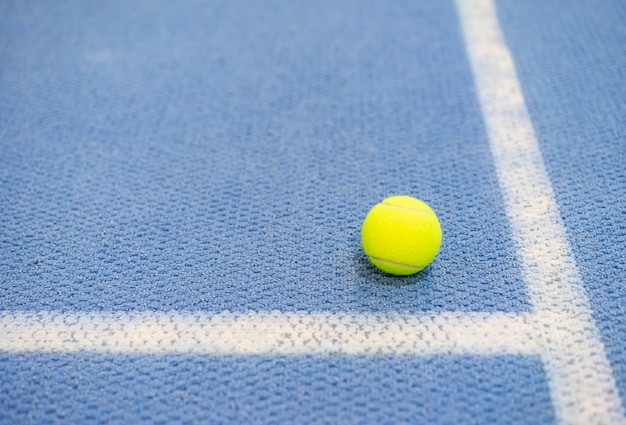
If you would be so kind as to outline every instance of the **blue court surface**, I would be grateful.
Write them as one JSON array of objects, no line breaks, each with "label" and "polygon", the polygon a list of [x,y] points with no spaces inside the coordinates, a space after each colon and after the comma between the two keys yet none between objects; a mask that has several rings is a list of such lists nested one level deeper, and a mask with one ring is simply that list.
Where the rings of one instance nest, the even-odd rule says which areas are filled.
[{"label": "blue court surface", "polygon": [[[28,0],[0,2],[0,424],[13,424],[626,424],[626,3],[620,0],[212,1]],[[412,277],[391,277],[373,267],[361,247],[361,225],[369,209],[385,197],[404,193],[427,201],[440,217],[444,235],[441,253],[429,267]]]}]

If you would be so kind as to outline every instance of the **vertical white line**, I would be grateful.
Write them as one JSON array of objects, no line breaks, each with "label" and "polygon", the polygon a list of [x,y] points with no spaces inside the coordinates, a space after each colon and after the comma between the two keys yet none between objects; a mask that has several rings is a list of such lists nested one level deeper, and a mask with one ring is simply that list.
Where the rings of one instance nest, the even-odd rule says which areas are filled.
[{"label": "vertical white line", "polygon": [[456,0],[469,58],[498,176],[529,293],[535,312],[537,334],[542,340],[544,363],[558,420],[565,424],[625,424],[626,420],[614,378],[579,275],[559,212],[517,76],[512,56],[504,40],[498,21],[494,0]]}]

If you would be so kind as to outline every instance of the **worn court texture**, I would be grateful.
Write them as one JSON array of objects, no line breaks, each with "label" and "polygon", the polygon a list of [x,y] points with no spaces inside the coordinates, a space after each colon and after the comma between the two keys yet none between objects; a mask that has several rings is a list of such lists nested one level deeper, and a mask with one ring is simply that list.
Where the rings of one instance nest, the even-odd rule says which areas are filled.
[{"label": "worn court texture", "polygon": [[[625,424],[626,381],[626,2],[615,0],[217,1],[25,1],[0,1],[0,424],[192,423],[309,424]],[[410,278],[391,277],[372,267],[360,248],[360,226],[370,207],[393,194],[409,194],[427,201],[440,216],[445,238],[439,257],[424,271]]]}]

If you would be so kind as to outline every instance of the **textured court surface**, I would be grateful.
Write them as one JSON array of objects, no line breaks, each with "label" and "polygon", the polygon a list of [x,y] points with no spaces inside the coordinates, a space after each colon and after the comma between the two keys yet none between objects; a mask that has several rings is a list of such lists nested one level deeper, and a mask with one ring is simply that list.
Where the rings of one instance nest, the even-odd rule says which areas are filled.
[{"label": "textured court surface", "polygon": [[[424,0],[407,2],[349,1],[187,1],[0,1],[0,424],[124,423],[625,424],[626,391],[626,5],[621,1]],[[404,193],[424,199],[439,213],[444,233],[442,252],[428,269],[408,279],[385,276],[372,267],[360,249],[360,226],[369,208],[387,196]]]}]

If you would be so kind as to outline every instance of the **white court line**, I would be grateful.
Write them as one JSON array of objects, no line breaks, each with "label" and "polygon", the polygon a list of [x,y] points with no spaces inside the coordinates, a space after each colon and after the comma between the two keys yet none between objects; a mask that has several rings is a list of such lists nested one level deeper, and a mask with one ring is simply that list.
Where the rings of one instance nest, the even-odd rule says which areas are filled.
[{"label": "white court line", "polygon": [[457,0],[461,24],[500,184],[534,311],[541,315],[548,311],[553,318],[544,322],[543,358],[557,417],[563,424],[622,424],[626,421],[615,381],[578,272],[530,118],[511,54],[505,42],[498,20],[494,0]]},{"label": "white court line", "polygon": [[523,314],[447,313],[414,316],[283,313],[216,314],[212,315],[169,313],[97,313],[0,312],[0,351],[19,352],[65,352],[88,351],[119,353],[163,353],[264,354],[373,354],[380,353],[430,355],[439,354],[470,354],[493,355],[509,354],[538,355],[543,359],[558,420],[564,424],[626,424],[624,413],[611,369],[571,252],[516,73],[512,57],[503,39],[492,0],[457,0],[469,57],[503,195],[533,308],[532,312]]},{"label": "white court line", "polygon": [[251,355],[264,354],[287,355],[310,354],[417,354],[422,355],[445,354],[522,354],[539,355],[541,339],[531,316],[502,313],[447,313],[420,316],[390,315],[358,315],[319,313],[222,313],[213,315],[169,313],[71,314],[32,312],[0,314],[1,350],[13,352],[66,352],[89,351],[116,353],[194,353],[224,355]]}]

